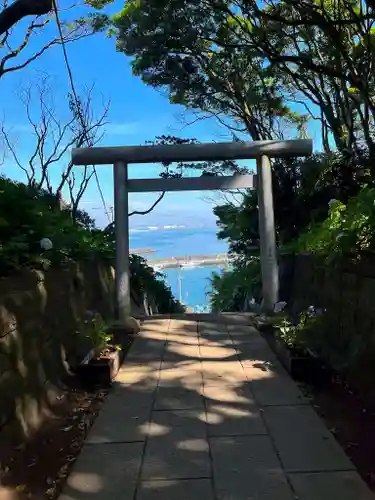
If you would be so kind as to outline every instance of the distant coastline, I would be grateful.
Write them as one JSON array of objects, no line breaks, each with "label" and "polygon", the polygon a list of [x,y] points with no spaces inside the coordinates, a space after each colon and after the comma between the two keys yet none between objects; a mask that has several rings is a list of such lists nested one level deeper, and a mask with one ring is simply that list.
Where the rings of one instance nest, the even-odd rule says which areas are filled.
[{"label": "distant coastline", "polygon": [[146,254],[156,253],[156,250],[151,248],[136,248],[134,249],[130,249],[129,252],[131,254],[141,255]]}]

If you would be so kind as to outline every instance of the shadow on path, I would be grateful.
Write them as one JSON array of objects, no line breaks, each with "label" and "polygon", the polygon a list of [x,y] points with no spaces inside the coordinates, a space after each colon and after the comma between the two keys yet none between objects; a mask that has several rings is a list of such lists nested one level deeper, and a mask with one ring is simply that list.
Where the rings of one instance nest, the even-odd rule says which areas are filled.
[{"label": "shadow on path", "polygon": [[334,439],[284,370],[254,326],[251,315],[189,315],[174,317],[153,317],[144,321],[140,336],[133,345],[117,378],[109,398],[94,425],[70,476],[61,500],[149,500],[160,498],[167,500],[247,500],[251,499],[278,500],[331,500],[335,495],[342,500],[366,500],[373,498]]}]

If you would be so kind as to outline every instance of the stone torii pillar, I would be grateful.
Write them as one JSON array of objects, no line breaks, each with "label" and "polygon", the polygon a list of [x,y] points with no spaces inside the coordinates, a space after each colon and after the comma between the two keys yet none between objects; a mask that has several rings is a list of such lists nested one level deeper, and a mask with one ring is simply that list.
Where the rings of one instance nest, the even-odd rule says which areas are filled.
[{"label": "stone torii pillar", "polygon": [[[114,174],[115,223],[116,245],[116,304],[119,321],[125,321],[130,312],[129,238],[128,211],[128,192],[147,192],[236,189],[257,187],[259,195],[260,257],[261,261],[263,296],[263,307],[266,312],[271,311],[278,300],[278,266],[274,218],[271,168],[269,158],[309,156],[312,152],[312,140],[267,141],[169,145],[77,148],[72,150],[72,161],[74,165],[113,165]],[[147,179],[128,179],[128,164],[132,163],[216,161],[231,159],[257,159],[257,175],[209,176],[190,178],[166,179],[161,178]]]}]

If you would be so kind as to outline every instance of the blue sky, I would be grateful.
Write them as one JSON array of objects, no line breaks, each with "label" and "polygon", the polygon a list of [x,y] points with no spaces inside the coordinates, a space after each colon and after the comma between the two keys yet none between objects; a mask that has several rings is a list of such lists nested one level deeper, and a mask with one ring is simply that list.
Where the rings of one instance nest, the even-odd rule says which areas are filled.
[{"label": "blue sky", "polygon": [[[110,100],[110,108],[103,145],[135,145],[142,144],[158,135],[166,134],[184,137],[195,137],[202,142],[231,140],[227,130],[213,119],[201,121],[187,127],[185,123],[193,120],[193,116],[186,113],[185,108],[170,104],[166,96],[142,83],[140,79],[132,76],[129,59],[115,50],[115,40],[106,38],[103,33],[66,45],[78,92],[94,84],[94,106],[100,110],[104,101]],[[68,116],[67,97],[69,86],[61,48],[57,45],[45,53],[40,59],[21,71],[6,74],[0,80],[1,104],[0,116],[15,142],[21,162],[26,162],[35,140],[27,123],[24,108],[18,97],[20,89],[35,85],[48,73],[53,90],[56,114],[62,118]],[[146,217],[132,217],[132,226],[174,224],[178,223],[214,225],[214,219],[211,204],[204,200],[205,195],[201,193],[168,193],[154,212]],[[94,216],[100,226],[106,224],[106,218],[95,182],[92,181],[84,196],[82,207]],[[112,169],[108,166],[98,166],[97,171],[108,207],[113,205]],[[153,165],[132,165],[129,173],[130,177],[156,177],[161,167]],[[131,195],[130,208],[142,210],[148,207],[155,198],[156,194]],[[23,180],[23,174],[9,157],[1,168],[2,173],[12,178]],[[39,40],[30,45],[31,51],[56,29],[52,24]],[[23,36],[25,31],[25,23],[21,22],[16,28],[15,35]],[[52,177],[58,179],[63,163],[54,167]],[[0,49],[0,56],[5,49]],[[35,113],[38,106],[35,102]]]}]

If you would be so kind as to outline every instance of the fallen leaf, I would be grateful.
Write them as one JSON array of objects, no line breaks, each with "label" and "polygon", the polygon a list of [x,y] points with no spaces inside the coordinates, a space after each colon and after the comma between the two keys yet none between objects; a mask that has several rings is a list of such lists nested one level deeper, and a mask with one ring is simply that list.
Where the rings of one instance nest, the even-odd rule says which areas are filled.
[{"label": "fallen leaf", "polygon": [[21,485],[16,486],[15,490],[20,493],[24,492],[26,490],[27,486],[25,484],[21,484]]}]

